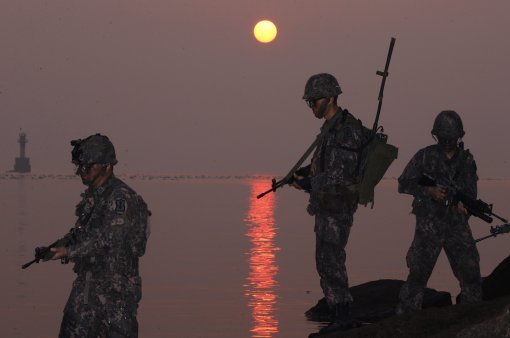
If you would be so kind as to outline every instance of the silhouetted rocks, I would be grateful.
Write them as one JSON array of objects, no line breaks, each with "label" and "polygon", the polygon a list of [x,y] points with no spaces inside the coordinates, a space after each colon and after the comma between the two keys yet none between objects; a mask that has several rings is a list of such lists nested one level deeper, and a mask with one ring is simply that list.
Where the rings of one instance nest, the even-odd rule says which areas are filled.
[{"label": "silhouetted rocks", "polygon": [[[452,306],[449,293],[427,289],[424,299],[424,309],[418,313],[400,316],[394,316],[394,309],[397,302],[399,289],[403,282],[396,280],[380,280],[359,285],[351,288],[354,299],[353,314],[362,321],[372,323],[356,329],[332,333],[323,337],[370,338],[376,337],[383,338],[425,337],[444,338],[450,337],[465,338],[485,338],[510,337],[510,255],[499,264],[493,272],[483,280],[484,301],[473,304],[459,304]],[[329,321],[329,315],[325,301],[321,300],[316,306],[307,312],[307,318],[312,319],[311,312],[322,314],[313,318],[322,321]]]},{"label": "silhouetted rocks", "polygon": [[[395,315],[395,310],[398,300],[398,296],[400,288],[404,282],[400,280],[389,280],[383,279],[369,282],[352,287],[350,289],[352,295],[355,300],[352,309],[354,316],[362,321],[369,322],[375,322]],[[424,308],[435,307],[442,307],[452,305],[450,292],[439,292],[433,289],[426,288],[423,305]],[[331,314],[324,298],[322,298],[317,304],[305,313],[309,320],[318,321],[329,321],[331,318]]]},{"label": "silhouetted rocks", "polygon": [[333,338],[418,338],[426,337],[441,338],[457,337],[462,338],[486,338],[510,337],[510,318],[509,314],[510,296],[489,301],[485,301],[474,304],[461,304],[448,307],[426,309],[413,315],[394,316],[378,322],[355,329],[324,335],[324,337]]},{"label": "silhouetted rocks", "polygon": [[489,300],[500,297],[506,296],[510,296],[510,256],[509,256],[504,260],[495,268],[491,274],[484,278],[483,283],[483,291],[484,299]]},{"label": "silhouetted rocks", "polygon": [[[481,322],[467,327],[459,332],[455,337],[462,338],[482,338],[505,337],[510,337],[510,306],[506,306],[506,308],[498,315],[494,318],[490,318]],[[508,297],[505,303],[510,302]]]}]

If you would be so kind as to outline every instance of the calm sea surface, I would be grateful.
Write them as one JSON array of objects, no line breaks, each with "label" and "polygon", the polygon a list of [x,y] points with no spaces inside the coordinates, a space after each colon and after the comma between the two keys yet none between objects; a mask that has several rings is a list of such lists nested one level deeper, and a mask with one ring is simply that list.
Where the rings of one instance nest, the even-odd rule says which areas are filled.
[{"label": "calm sea surface", "polygon": [[[255,196],[269,187],[269,179],[235,177],[218,179],[159,176],[121,176],[123,179],[144,197],[153,213],[152,230],[146,255],[141,259],[141,272],[143,280],[143,297],[139,309],[140,337],[305,337],[320,324],[306,321],[303,313],[322,296],[315,270],[313,220],[305,211],[307,196],[288,187],[257,201]],[[34,246],[49,244],[67,232],[74,222],[74,207],[83,188],[80,180],[68,176],[46,175],[21,176],[8,174],[0,176],[1,245],[2,261],[0,324],[3,337],[56,337],[73,278],[72,266],[53,262],[35,264],[26,270],[21,270],[20,265],[32,259]],[[376,192],[376,203],[374,209],[359,207],[348,245],[347,260],[350,284],[354,285],[381,278],[402,279],[406,277],[405,255],[413,236],[414,218],[409,214],[411,197],[396,193],[396,180],[389,179],[381,182]],[[510,235],[503,235],[479,243],[482,275],[490,273],[498,263],[510,254]],[[495,212],[510,218],[510,203],[506,195],[510,188],[509,180],[482,180],[479,184],[480,198],[493,203]],[[460,290],[445,257],[442,253],[429,283],[429,287],[451,292],[454,297]],[[470,224],[476,238],[488,233],[489,225],[473,219]]]}]

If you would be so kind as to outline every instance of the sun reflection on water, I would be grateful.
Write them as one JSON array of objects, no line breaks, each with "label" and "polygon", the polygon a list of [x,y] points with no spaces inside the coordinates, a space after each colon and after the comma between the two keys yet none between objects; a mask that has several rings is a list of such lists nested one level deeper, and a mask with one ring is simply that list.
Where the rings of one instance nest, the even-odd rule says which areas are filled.
[{"label": "sun reflection on water", "polygon": [[251,329],[252,337],[271,337],[278,332],[278,321],[275,314],[278,295],[274,292],[278,284],[275,278],[279,269],[275,259],[276,253],[279,249],[274,242],[276,234],[276,227],[274,218],[275,194],[269,194],[260,199],[255,198],[260,192],[267,189],[267,181],[255,180],[250,182],[251,191],[250,198],[249,209],[245,220],[248,230],[246,234],[250,239],[252,246],[248,253],[250,270],[247,280],[245,295],[248,297],[248,305],[252,310],[252,317],[253,325]]}]

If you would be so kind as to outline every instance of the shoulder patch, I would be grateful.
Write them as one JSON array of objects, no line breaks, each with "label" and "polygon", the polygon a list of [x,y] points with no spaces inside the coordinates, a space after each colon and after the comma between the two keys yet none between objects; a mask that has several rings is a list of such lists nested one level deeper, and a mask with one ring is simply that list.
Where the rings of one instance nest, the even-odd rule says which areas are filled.
[{"label": "shoulder patch", "polygon": [[115,200],[115,212],[118,214],[124,214],[126,211],[126,203],[125,199],[121,198],[119,198]]}]

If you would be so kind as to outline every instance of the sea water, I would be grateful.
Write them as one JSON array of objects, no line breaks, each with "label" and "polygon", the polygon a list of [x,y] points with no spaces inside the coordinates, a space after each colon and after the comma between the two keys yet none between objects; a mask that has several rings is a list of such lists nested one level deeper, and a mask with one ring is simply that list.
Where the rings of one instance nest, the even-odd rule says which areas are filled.
[{"label": "sea water", "polygon": [[[315,269],[313,218],[306,213],[307,195],[288,186],[257,200],[255,196],[270,187],[270,179],[260,176],[207,176],[119,175],[122,179],[144,197],[152,212],[151,225],[152,233],[140,264],[143,281],[143,294],[138,313],[141,337],[304,337],[317,330],[320,324],[306,320],[304,312],[323,297]],[[28,175],[6,174],[0,176],[1,244],[2,264],[0,323],[4,337],[56,337],[74,274],[70,265],[63,265],[56,261],[35,264],[24,271],[20,265],[32,259],[34,247],[49,244],[67,232],[74,223],[74,208],[84,187],[78,178],[65,175]],[[347,247],[347,267],[351,286],[378,279],[405,279],[407,272],[405,256],[414,232],[414,217],[410,212],[411,196],[398,194],[396,179],[384,179],[377,188],[374,208],[359,206]],[[510,235],[502,235],[479,243],[482,275],[488,275],[509,253]],[[479,181],[479,197],[494,204],[494,212],[508,217],[510,210],[506,195],[510,187],[510,181],[501,179]],[[427,286],[457,295],[460,289],[443,252]],[[470,222],[475,239],[489,233],[489,225],[472,217]]]}]

